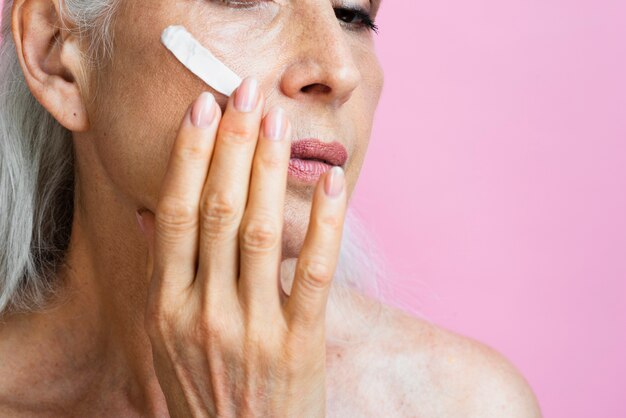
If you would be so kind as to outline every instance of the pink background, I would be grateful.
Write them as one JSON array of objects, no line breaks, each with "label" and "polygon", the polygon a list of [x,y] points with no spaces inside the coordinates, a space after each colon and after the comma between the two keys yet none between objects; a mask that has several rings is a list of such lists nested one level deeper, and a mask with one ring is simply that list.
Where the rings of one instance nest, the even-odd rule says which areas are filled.
[{"label": "pink background", "polygon": [[386,73],[386,83],[369,151],[355,198],[356,205],[371,226],[399,275],[395,282],[411,291],[399,301],[437,323],[482,341],[499,350],[521,370],[537,394],[546,418],[626,418],[626,2],[622,0],[514,0],[450,1],[384,0],[379,19],[378,51]]},{"label": "pink background", "polygon": [[370,148],[354,201],[397,272],[390,285],[395,288],[396,303],[441,325],[480,340],[503,352],[522,372],[536,392],[546,418],[626,418],[626,24],[626,3],[622,0],[567,0],[449,1],[385,0],[379,19],[378,51],[386,73],[386,83]]}]

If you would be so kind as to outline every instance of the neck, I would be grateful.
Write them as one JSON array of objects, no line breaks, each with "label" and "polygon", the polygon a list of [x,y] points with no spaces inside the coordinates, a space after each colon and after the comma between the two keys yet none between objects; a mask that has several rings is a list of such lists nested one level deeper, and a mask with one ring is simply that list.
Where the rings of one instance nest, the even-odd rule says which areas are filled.
[{"label": "neck", "polygon": [[[65,262],[58,272],[57,282],[62,285],[56,298],[44,312],[10,316],[0,327],[0,375],[11,377],[0,381],[0,413],[5,404],[19,410],[34,404],[45,410],[51,407],[68,406],[73,412],[82,405],[93,413],[102,402],[102,410],[122,408],[126,410],[155,411],[164,407],[164,400],[153,370],[150,344],[143,328],[143,318],[148,282],[145,272],[145,244],[136,223],[133,207],[103,182],[96,187],[88,187],[77,180],[71,239]],[[101,173],[93,173],[95,164],[90,167],[91,174],[98,177]]]}]

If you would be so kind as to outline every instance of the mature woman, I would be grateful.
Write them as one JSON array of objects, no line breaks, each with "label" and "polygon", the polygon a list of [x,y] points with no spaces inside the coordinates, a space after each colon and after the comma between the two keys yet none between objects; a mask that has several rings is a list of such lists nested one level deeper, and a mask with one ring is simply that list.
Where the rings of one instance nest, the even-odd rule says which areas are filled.
[{"label": "mature woman", "polygon": [[[3,12],[0,94],[0,415],[10,417],[111,416],[334,417],[535,417],[540,415],[532,391],[513,366],[493,349],[376,302],[362,293],[376,273],[369,270],[347,208],[366,150],[384,78],[372,46],[380,0],[7,0]],[[230,97],[216,92],[187,70],[158,42],[163,28],[182,23],[221,60],[246,78]]]}]

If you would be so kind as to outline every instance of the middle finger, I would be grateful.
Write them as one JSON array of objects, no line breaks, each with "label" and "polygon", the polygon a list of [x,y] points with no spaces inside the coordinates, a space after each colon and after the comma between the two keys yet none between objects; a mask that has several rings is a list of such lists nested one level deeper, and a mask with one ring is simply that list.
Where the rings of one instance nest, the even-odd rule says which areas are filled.
[{"label": "middle finger", "polygon": [[246,78],[229,99],[218,130],[214,151],[206,183],[202,194],[200,212],[199,275],[198,285],[202,287],[204,297],[209,298],[208,303],[235,300],[237,293],[238,261],[238,229],[246,206],[252,162],[258,138],[264,103],[264,99],[260,91],[257,80],[253,78]]}]

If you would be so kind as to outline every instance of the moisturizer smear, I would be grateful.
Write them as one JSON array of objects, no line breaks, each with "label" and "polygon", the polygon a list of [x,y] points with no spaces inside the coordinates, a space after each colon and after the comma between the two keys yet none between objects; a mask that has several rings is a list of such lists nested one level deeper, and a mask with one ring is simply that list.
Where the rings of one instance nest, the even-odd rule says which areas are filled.
[{"label": "moisturizer smear", "polygon": [[177,25],[167,27],[162,33],[161,41],[186,68],[201,79],[212,88],[229,97],[233,92],[241,83],[242,79],[196,40],[183,26]]}]

